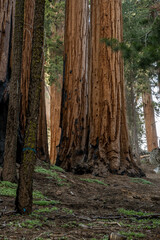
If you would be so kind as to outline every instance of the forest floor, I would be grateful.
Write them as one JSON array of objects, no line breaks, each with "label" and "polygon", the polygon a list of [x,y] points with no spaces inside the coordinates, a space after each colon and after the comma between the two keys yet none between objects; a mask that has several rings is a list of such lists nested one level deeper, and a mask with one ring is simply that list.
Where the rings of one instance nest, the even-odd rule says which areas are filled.
[{"label": "forest floor", "polygon": [[59,240],[63,239],[72,240],[83,240],[88,239],[95,240],[99,239],[103,240],[107,240],[109,235],[113,232],[126,236],[126,239],[145,239],[160,240],[160,174],[154,173],[152,165],[147,164],[143,164],[142,167],[146,173],[146,178],[141,179],[124,176],[110,175],[106,178],[102,178],[89,175],[76,175],[66,172],[59,168],[51,167],[44,162],[38,161],[34,178],[34,198],[33,213],[29,216],[22,216],[14,212],[14,204],[17,185],[6,182],[0,182],[0,240],[8,239],[25,240],[37,240],[50,239]]}]

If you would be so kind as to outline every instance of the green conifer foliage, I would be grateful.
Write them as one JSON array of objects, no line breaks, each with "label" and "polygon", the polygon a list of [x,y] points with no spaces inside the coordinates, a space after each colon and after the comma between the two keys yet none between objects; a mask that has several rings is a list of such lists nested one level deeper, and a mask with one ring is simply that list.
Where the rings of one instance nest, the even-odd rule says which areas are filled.
[{"label": "green conifer foliage", "polygon": [[59,31],[56,30],[63,29],[64,27],[65,7],[65,0],[55,0],[49,1],[51,0],[46,0],[45,9],[45,75],[49,85],[50,85],[57,80],[59,75],[62,75],[63,69],[63,51],[64,47],[63,40],[62,36],[59,35]]}]

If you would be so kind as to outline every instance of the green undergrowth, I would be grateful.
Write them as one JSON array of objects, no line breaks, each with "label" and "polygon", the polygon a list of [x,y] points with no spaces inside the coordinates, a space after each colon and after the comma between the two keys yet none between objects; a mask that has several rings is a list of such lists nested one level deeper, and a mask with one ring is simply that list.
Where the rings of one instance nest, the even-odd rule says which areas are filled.
[{"label": "green undergrowth", "polygon": [[147,180],[140,178],[131,178],[131,181],[135,183],[140,183],[146,185],[155,185],[153,183]]},{"label": "green undergrowth", "polygon": [[133,210],[128,210],[121,208],[119,210],[118,208],[118,213],[129,216],[136,216],[134,215],[139,216],[146,216],[151,214],[152,213],[148,213],[139,211],[138,212]]},{"label": "green undergrowth", "polygon": [[137,232],[128,232],[120,231],[120,234],[126,236],[127,238],[127,240],[131,240],[137,238],[135,239],[140,238],[144,238],[145,236],[145,234]]},{"label": "green undergrowth", "polygon": [[65,170],[55,165],[51,165],[50,169],[51,167],[51,169],[59,172],[63,172],[64,174]]},{"label": "green undergrowth", "polygon": [[16,195],[17,184],[5,181],[1,181],[0,184],[0,195],[4,196],[15,197]]},{"label": "green undergrowth", "polygon": [[51,208],[47,207],[45,208],[41,208],[37,210],[34,211],[34,213],[49,213],[55,211],[59,210],[58,209],[57,207],[53,207]]},{"label": "green undergrowth", "polygon": [[96,183],[101,185],[108,186],[108,185],[101,181],[96,179],[91,179],[87,178],[89,179],[83,179],[83,178],[80,180],[90,183]]},{"label": "green undergrowth", "polygon": [[41,227],[43,225],[41,221],[37,219],[26,219],[25,221],[19,222],[18,221],[12,222],[9,223],[8,226],[18,228],[25,228],[29,229]]},{"label": "green undergrowth", "polygon": [[[127,223],[127,220],[123,220],[118,224],[122,225],[120,226],[127,229],[127,231],[125,231],[119,233],[127,237],[128,240],[132,239],[136,239],[143,238],[146,236],[142,233],[136,231],[142,231],[140,230],[146,231],[144,230],[149,230],[160,227],[160,219],[151,218],[151,217],[153,213],[148,212],[136,211],[132,210],[128,210],[122,208],[118,209],[118,213],[119,213],[126,216],[131,216],[130,221],[131,222]],[[137,220],[137,217],[145,217],[141,219],[138,218]]]},{"label": "green undergrowth", "polygon": [[65,208],[61,208],[63,209],[61,210],[67,214],[73,214],[74,213],[72,209]]},{"label": "green undergrowth", "polygon": [[[53,169],[54,166],[49,169],[44,168],[40,166],[38,166],[35,168],[35,172],[43,174],[47,176],[47,178],[52,179],[54,179],[56,182],[58,186],[62,186],[66,185],[65,181],[66,181],[65,179],[61,179],[56,171],[54,170]],[[60,169],[59,167],[58,169]]]},{"label": "green undergrowth", "polygon": [[51,200],[38,200],[36,201],[36,200],[32,202],[36,205],[43,206],[45,206],[59,204],[59,201]]},{"label": "green undergrowth", "polygon": [[[17,185],[18,184],[8,182],[6,181],[1,181],[0,184],[0,195],[5,196],[12,197],[16,197]],[[45,196],[39,191],[35,190],[34,192],[33,190],[33,199],[34,197],[33,203],[37,205],[42,205],[40,206],[49,205],[57,204],[60,202],[52,200],[48,200],[46,196]]]}]

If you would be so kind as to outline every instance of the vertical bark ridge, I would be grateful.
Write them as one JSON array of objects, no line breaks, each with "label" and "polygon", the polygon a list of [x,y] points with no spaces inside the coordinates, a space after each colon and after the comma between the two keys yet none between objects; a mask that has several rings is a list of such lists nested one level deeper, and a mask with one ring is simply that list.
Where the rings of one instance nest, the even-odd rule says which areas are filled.
[{"label": "vertical bark ridge", "polygon": [[136,165],[132,158],[129,144],[128,133],[126,118],[126,110],[124,86],[123,61],[121,51],[113,51],[111,47],[104,45],[106,44],[100,41],[103,39],[117,39],[120,43],[123,39],[122,30],[122,20],[121,1],[113,0],[103,1],[105,0],[92,0],[91,17],[91,41],[92,53],[91,62],[92,60],[90,85],[91,91],[89,103],[90,105],[90,119],[89,126],[90,124],[89,147],[88,166],[94,174],[100,175],[104,175],[108,172],[123,174],[126,173],[130,175],[144,175]]},{"label": "vertical bark ridge", "polygon": [[50,155],[50,160],[51,164],[55,164],[57,156],[58,151],[57,150],[60,140],[61,133],[60,122],[60,117],[61,99],[61,91],[62,81],[62,77],[60,77],[58,82],[59,82],[60,87],[53,83],[51,87],[51,93],[50,106],[50,110],[51,118],[50,116],[51,122],[50,120],[51,138]]},{"label": "vertical bark ridge", "polygon": [[19,123],[20,101],[19,102],[20,96],[20,88],[21,72],[22,52],[23,36],[24,14],[24,0],[17,0],[16,2],[15,13],[15,20],[13,48],[13,64],[12,75],[10,83],[10,93],[9,102],[8,113],[7,122],[6,135],[5,144],[4,161],[4,165],[2,174],[3,180],[13,182],[16,180],[16,166],[17,144],[17,136]]},{"label": "vertical bark ridge", "polygon": [[65,50],[64,56],[65,62],[65,70],[63,88],[62,111],[62,135],[60,145],[60,149],[57,164],[61,165],[68,170],[74,168],[75,163],[80,155],[80,159],[84,157],[85,153],[86,146],[87,126],[87,104],[85,104],[88,96],[86,86],[87,68],[86,64],[88,41],[87,43],[88,29],[88,21],[86,17],[88,14],[88,1],[80,0],[76,1],[72,0],[71,1],[67,0],[66,3],[66,16],[65,39],[65,44],[64,42]]}]

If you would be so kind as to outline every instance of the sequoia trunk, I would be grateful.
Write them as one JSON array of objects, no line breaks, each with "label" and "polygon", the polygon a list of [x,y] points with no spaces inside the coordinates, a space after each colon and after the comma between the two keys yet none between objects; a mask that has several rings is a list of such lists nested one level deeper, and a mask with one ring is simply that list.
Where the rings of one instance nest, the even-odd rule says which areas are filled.
[{"label": "sequoia trunk", "polygon": [[20,101],[20,91],[21,69],[22,55],[23,35],[24,13],[24,0],[17,0],[16,2],[15,13],[15,21],[13,47],[13,62],[12,75],[10,85],[10,90],[9,105],[7,121],[6,135],[5,144],[4,161],[4,165],[2,175],[3,180],[7,181],[14,182],[16,178],[16,166],[17,144],[17,136],[19,123]]},{"label": "sequoia trunk", "polygon": [[61,99],[61,93],[62,77],[60,77],[58,83],[60,84],[56,85],[55,83],[52,84],[51,89],[50,109],[50,124],[51,138],[50,143],[51,141],[50,150],[50,160],[51,164],[55,164],[57,156],[58,150],[57,150],[60,140],[61,132],[60,123]]},{"label": "sequoia trunk", "polygon": [[142,94],[143,104],[144,113],[145,125],[146,130],[147,146],[149,152],[151,152],[153,149],[158,148],[157,134],[156,130],[156,126],[154,112],[154,108],[152,99],[151,90],[150,88],[150,91],[146,92]]},{"label": "sequoia trunk", "polygon": [[38,158],[47,162],[49,162],[48,144],[47,126],[46,113],[45,95],[45,85],[44,78],[43,76],[43,81],[41,83],[41,87],[40,104],[39,114],[38,127],[37,144],[38,154]]},{"label": "sequoia trunk", "polygon": [[57,162],[58,165],[60,165],[66,169],[76,171],[77,165],[86,157],[87,145],[87,133],[88,135],[87,126],[87,103],[88,99],[87,92],[87,58],[88,44],[87,40],[88,34],[88,0],[66,0],[66,19],[65,23],[64,62],[64,77],[62,95],[61,125],[62,131],[60,146]]},{"label": "sequoia trunk", "polygon": [[0,2],[0,110],[0,161],[0,165],[3,164],[4,152],[5,141],[6,127],[7,120],[8,106],[8,101],[9,89],[8,87],[11,75],[11,58],[12,38],[13,26],[14,6],[14,2],[11,0],[3,0],[1,1]]},{"label": "sequoia trunk", "polygon": [[132,158],[130,150],[126,117],[126,107],[124,89],[123,62],[121,51],[113,51],[109,46],[107,47],[105,43],[100,40],[105,39],[117,39],[120,43],[122,40],[122,19],[121,0],[93,0],[91,6],[91,44],[92,48],[91,59],[92,64],[89,88],[91,89],[89,97],[89,110],[90,108],[89,116],[90,122],[89,151],[88,164],[93,173],[99,175],[105,175],[108,171],[115,173],[133,175],[140,175],[141,173]]}]

